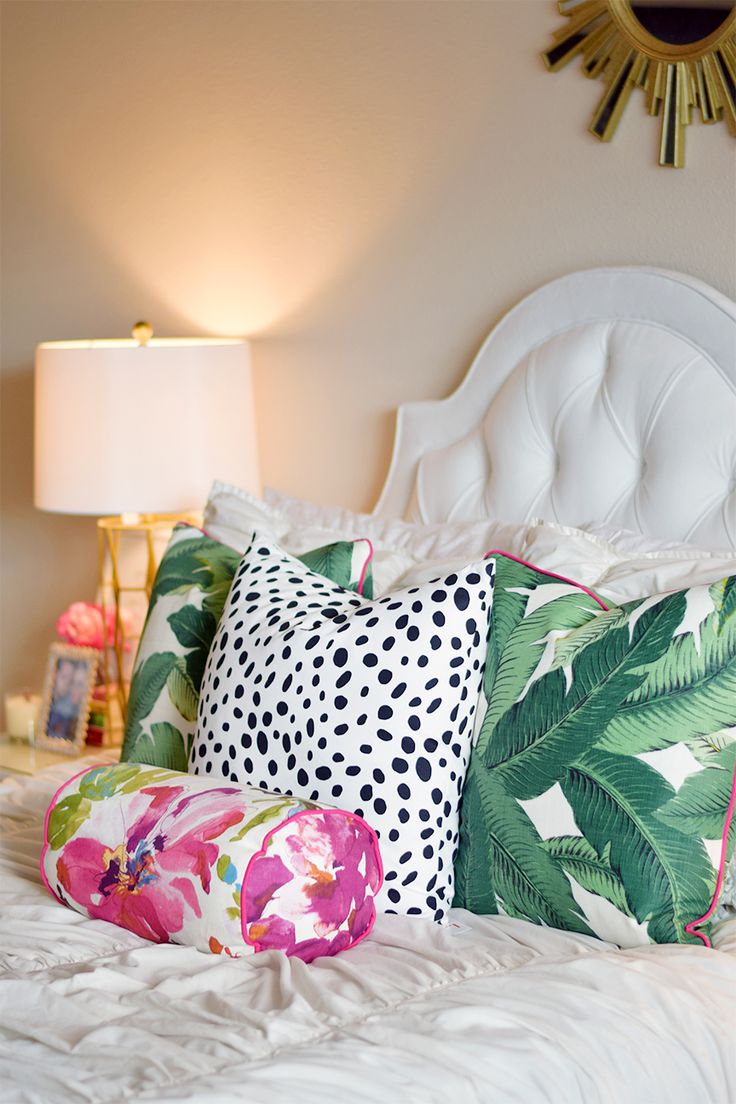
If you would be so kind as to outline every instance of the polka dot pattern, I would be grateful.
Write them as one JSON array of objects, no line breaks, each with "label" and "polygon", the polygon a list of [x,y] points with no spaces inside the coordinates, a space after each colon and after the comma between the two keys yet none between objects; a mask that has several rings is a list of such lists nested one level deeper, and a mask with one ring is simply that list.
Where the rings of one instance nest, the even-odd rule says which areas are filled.
[{"label": "polka dot pattern", "polygon": [[481,689],[492,597],[493,562],[477,564],[443,578],[369,602],[338,586],[256,537],[240,563],[207,663],[189,769],[194,773],[233,778],[272,791],[339,805],[364,817],[378,834],[386,879],[376,904],[386,912],[428,916],[441,922],[453,898],[453,864],[457,848],[460,797],[469,758],[475,709]]}]

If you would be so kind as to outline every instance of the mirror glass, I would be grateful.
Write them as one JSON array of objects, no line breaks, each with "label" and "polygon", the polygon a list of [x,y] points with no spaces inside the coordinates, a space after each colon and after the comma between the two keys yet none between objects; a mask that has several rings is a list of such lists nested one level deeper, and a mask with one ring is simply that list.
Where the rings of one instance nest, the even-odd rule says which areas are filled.
[{"label": "mirror glass", "polygon": [[660,41],[675,45],[692,44],[708,37],[724,23],[734,8],[733,0],[708,0],[704,3],[697,3],[692,0],[685,2],[658,2],[650,0],[644,3],[631,3],[631,10],[642,27]]}]

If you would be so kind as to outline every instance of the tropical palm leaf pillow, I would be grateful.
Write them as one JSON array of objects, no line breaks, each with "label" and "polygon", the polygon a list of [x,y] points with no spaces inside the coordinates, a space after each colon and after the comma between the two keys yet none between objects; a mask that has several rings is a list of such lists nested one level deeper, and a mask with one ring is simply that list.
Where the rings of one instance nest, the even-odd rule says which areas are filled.
[{"label": "tropical palm leaf pillow", "polygon": [[462,802],[455,903],[479,912],[498,912],[632,946],[650,941],[708,943],[708,921],[715,910],[734,839],[734,802],[736,755],[736,578],[630,602],[605,612],[591,594],[495,552],[496,576],[490,644],[485,677],[487,712],[471,759]]},{"label": "tropical palm leaf pillow", "polygon": [[[132,676],[121,761],[138,762],[186,772],[192,739],[196,728],[197,709],[206,660],[240,559],[240,553],[191,525],[176,526],[157,571]],[[337,542],[308,552],[299,557],[311,570],[370,599],[373,595],[371,564],[372,546],[368,540]]]}]

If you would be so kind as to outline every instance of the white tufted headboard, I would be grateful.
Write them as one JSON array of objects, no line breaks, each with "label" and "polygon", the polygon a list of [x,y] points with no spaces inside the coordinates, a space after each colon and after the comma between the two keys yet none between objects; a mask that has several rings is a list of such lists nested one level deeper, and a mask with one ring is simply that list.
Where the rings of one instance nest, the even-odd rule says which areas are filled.
[{"label": "white tufted headboard", "polygon": [[399,408],[394,452],[387,481],[375,514],[428,522],[490,518],[519,522],[535,516],[574,525],[589,521],[607,521],[656,537],[691,541],[710,548],[736,547],[736,304],[700,281],[678,273],[649,268],[627,267],[584,270],[551,282],[516,305],[489,334],[459,389],[444,401],[410,403]]}]

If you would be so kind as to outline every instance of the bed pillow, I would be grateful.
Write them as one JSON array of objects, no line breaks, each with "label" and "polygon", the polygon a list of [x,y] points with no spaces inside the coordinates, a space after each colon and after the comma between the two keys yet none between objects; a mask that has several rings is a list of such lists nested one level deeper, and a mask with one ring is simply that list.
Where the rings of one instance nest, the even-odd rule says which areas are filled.
[{"label": "bed pillow", "polygon": [[708,942],[708,923],[715,910],[733,840],[734,776],[736,761],[736,578],[634,601],[605,612],[590,604],[589,596],[570,586],[565,590],[535,569],[497,554],[494,610],[485,681],[488,709],[470,764],[462,806],[456,902],[478,912],[502,912],[559,928],[590,934],[626,947],[649,942]]},{"label": "bed pillow", "polygon": [[[204,525],[211,535],[236,549],[242,555],[250,544],[253,531],[257,530],[268,540],[298,557],[314,546],[359,539],[371,539],[374,549],[372,564],[375,595],[386,592],[397,578],[414,562],[412,557],[399,549],[395,549],[383,541],[377,542],[351,525],[341,526],[330,519],[324,522],[318,519],[303,524],[289,517],[277,506],[266,502],[241,488],[215,481],[204,511]],[[361,515],[353,515],[357,521]]]},{"label": "bed pillow", "polygon": [[[186,772],[191,741],[196,727],[197,705],[207,657],[241,554],[193,525],[176,526],[157,571],[131,680],[121,761],[135,761]],[[372,595],[371,542],[361,541],[339,542],[305,553],[302,559],[310,568],[361,594]]]},{"label": "bed pillow", "polygon": [[736,550],[715,552],[680,543],[659,541],[600,523],[585,530],[534,519],[528,530],[524,545],[523,558],[545,570],[559,571],[596,590],[616,605],[653,594],[703,583],[710,583],[736,573]]},{"label": "bed pillow", "polygon": [[520,554],[529,524],[488,521],[448,523],[427,525],[354,512],[343,508],[320,506],[268,489],[264,492],[266,501],[256,498],[240,488],[217,482],[213,485],[205,510],[205,526],[209,532],[242,551],[249,545],[252,532],[257,529],[290,554],[300,556],[305,549],[328,541],[367,538],[373,543],[374,595],[379,596],[394,589],[422,583],[465,566],[474,559],[481,559],[490,548],[501,547]]},{"label": "bed pillow", "polygon": [[[587,521],[580,524],[574,532],[581,531],[587,535],[612,545],[621,552],[632,555],[640,553],[654,554],[675,552],[700,556],[714,556],[719,557],[730,553],[723,550],[718,551],[702,549],[686,541],[669,538],[655,537],[608,522],[596,521]],[[544,522],[562,529],[569,528],[558,523]],[[533,519],[532,524],[538,524],[539,519]]]},{"label": "bed pillow", "polygon": [[360,817],[337,809],[230,783],[217,784],[202,778],[138,764],[121,764],[88,768],[63,785],[51,801],[45,820],[41,873],[47,887],[61,902],[94,919],[107,920],[155,942],[175,942],[234,957],[260,950],[278,949],[307,961],[350,948],[367,935],[375,919],[374,897],[381,884],[381,865],[375,833]]},{"label": "bed pillow", "polygon": [[283,793],[300,793],[311,800],[337,802],[367,818],[379,835],[385,872],[379,908],[442,920],[452,898],[459,802],[470,749],[474,714],[481,685],[491,601],[493,563],[478,563],[429,584],[369,601],[325,580],[297,560],[257,538],[242,559],[207,662],[190,765],[191,771],[243,781]]}]

